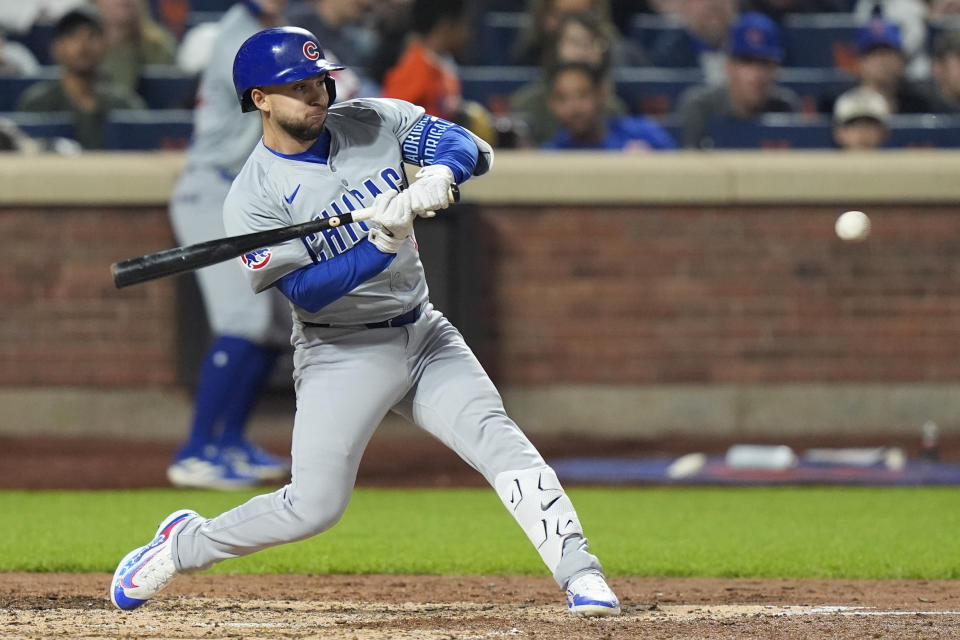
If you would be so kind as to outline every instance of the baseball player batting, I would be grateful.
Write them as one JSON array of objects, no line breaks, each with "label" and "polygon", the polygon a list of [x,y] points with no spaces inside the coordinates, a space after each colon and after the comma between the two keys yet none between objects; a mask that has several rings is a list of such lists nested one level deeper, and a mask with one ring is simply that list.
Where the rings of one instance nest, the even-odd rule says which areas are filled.
[{"label": "baseball player batting", "polygon": [[[372,218],[243,255],[244,270],[254,291],[278,290],[291,302],[297,406],[292,441],[292,482],[209,520],[190,510],[178,510],[162,521],[152,541],[122,558],[110,586],[111,602],[125,611],[140,607],[180,573],[206,568],[217,562],[319,534],[338,522],[350,499],[362,453],[376,427],[390,410],[406,417],[444,442],[486,478],[531,541],[567,598],[570,613],[580,616],[617,615],[620,604],[603,577],[601,564],[590,552],[574,507],[553,471],[505,411],[500,396],[456,328],[431,304],[413,232],[414,221],[448,206],[451,186],[491,170],[493,150],[470,132],[404,101],[385,99],[355,99],[332,106],[337,87],[328,73],[334,69],[313,34],[296,27],[262,30],[243,43],[234,61],[235,90],[244,111],[259,110],[264,136],[234,181],[224,205],[224,224],[229,235],[260,231],[372,206]],[[421,166],[417,181],[406,190],[403,163]]]},{"label": "baseball player batting", "polygon": [[[220,489],[242,488],[260,482],[286,479],[290,470],[287,462],[270,454],[244,437],[248,418],[272,371],[278,352],[289,340],[291,321],[286,299],[276,289],[255,297],[235,263],[210,266],[196,275],[213,338],[201,365],[196,389],[194,412],[188,438],[176,452],[166,474],[174,486]],[[218,22],[219,32],[199,86],[192,143],[187,153],[187,166],[175,185],[170,205],[170,219],[179,243],[192,244],[223,236],[222,207],[232,181],[263,134],[259,118],[237,111],[231,69],[236,52],[247,38],[266,27],[279,25],[286,0],[245,0],[232,6]]]}]

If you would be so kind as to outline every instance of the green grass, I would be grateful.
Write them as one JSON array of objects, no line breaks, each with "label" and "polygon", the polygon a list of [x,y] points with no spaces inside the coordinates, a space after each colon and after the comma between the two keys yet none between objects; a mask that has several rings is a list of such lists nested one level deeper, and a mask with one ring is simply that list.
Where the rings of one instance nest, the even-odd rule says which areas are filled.
[{"label": "green grass", "polygon": [[[960,491],[950,488],[591,489],[580,488],[569,491],[593,548],[611,576],[727,576],[960,579],[960,567],[953,560],[960,556]],[[491,489],[451,490],[357,490],[342,522],[321,536],[218,564],[214,573],[321,573],[546,574],[538,556]],[[0,571],[112,571],[124,553],[150,539],[160,519],[176,508],[190,507],[210,517],[241,503],[254,494],[147,490],[127,491],[0,492]]]}]

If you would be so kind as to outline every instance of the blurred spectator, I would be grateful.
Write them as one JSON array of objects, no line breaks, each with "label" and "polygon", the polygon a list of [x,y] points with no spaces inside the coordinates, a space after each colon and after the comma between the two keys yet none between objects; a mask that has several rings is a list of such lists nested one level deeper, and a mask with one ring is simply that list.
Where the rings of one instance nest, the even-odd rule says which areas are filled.
[{"label": "blurred spectator", "polygon": [[98,15],[90,9],[74,9],[63,16],[55,25],[52,46],[53,59],[60,65],[60,80],[40,82],[28,88],[19,100],[17,110],[37,112],[73,112],[75,116],[77,140],[84,149],[99,149],[104,147],[104,127],[110,110],[145,108],[145,104],[139,97],[123,88],[100,79],[99,68],[104,52],[103,26]]},{"label": "blurred spectator", "polygon": [[881,148],[889,134],[890,111],[886,101],[882,95],[867,87],[857,87],[842,94],[836,101],[833,116],[833,138],[838,147],[845,150],[867,150]]},{"label": "blurred spectator", "polygon": [[402,99],[421,106],[429,113],[467,127],[490,144],[496,145],[498,136],[491,116],[482,105],[463,99],[454,56],[464,48],[471,36],[467,0],[415,0],[411,9],[411,32],[400,60],[385,73],[382,91],[383,96]]},{"label": "blurred spectator", "polygon": [[928,30],[927,15],[930,8],[927,0],[858,0],[852,13],[864,23],[877,18],[883,18],[898,26],[899,32],[900,49],[905,59],[906,75],[911,78],[925,78],[929,76],[929,59],[927,55]]},{"label": "blurred spectator", "polygon": [[307,29],[315,35],[325,51],[331,50],[339,56],[341,63],[351,68],[364,67],[368,64],[375,45],[375,37],[371,30],[359,23],[369,11],[371,0],[313,0],[292,5],[287,14],[287,23]]},{"label": "blurred spectator", "polygon": [[424,107],[428,113],[449,120],[454,120],[462,105],[461,86],[453,55],[465,45],[471,32],[467,19],[467,9],[465,0],[415,0],[412,9],[411,34],[406,47],[399,61],[385,74],[382,92],[385,97],[402,99]]},{"label": "blurred spectator", "polygon": [[371,22],[376,33],[376,46],[368,63],[367,76],[380,86],[387,71],[394,66],[405,48],[406,37],[410,29],[412,0],[378,0],[372,7],[372,17]]},{"label": "blurred spectator", "polygon": [[[857,70],[860,85],[872,88],[886,98],[890,107],[891,113],[927,113],[933,110],[932,101],[923,91],[905,78],[905,57],[903,53],[899,27],[891,21],[881,18],[874,18],[858,30],[856,43],[858,55],[857,62]],[[827,108],[822,110],[828,113],[832,112],[832,104]]]},{"label": "blurred spectator", "polygon": [[608,117],[603,108],[609,85],[604,82],[600,68],[580,62],[569,62],[554,67],[548,80],[549,108],[561,126],[554,137],[546,142],[541,148],[552,150],[608,150],[641,151],[675,149],[676,144],[669,134],[657,123],[651,119],[643,117],[622,116]]},{"label": "blurred spectator", "polygon": [[930,86],[931,101],[933,111],[940,113],[960,113],[960,31],[944,31],[937,35],[934,41],[931,69],[932,80]]},{"label": "blurred spectator", "polygon": [[683,25],[683,30],[665,30],[653,43],[648,52],[651,62],[656,66],[672,68],[701,68],[707,84],[718,84],[724,81],[725,51],[727,38],[737,15],[736,0],[676,0],[674,8]]},{"label": "blurred spectator", "polygon": [[[538,67],[544,63],[564,14],[571,13],[589,12],[594,14],[602,24],[609,26],[610,31],[607,35],[612,43],[616,40],[610,12],[609,0],[528,0],[527,24],[518,37],[512,57],[513,64]],[[624,60],[622,64],[633,64],[628,60]],[[625,52],[624,57],[630,57]]]},{"label": "blurred spectator", "polygon": [[759,13],[746,13],[741,16],[731,29],[728,60],[726,66],[726,82],[718,86],[693,87],[682,95],[678,111],[683,128],[682,143],[684,147],[699,148],[709,147],[708,128],[715,122],[732,119],[746,121],[754,120],[764,113],[777,112],[795,112],[798,108],[798,97],[791,91],[776,84],[783,55],[783,50],[779,27],[769,18]]},{"label": "blurred spectator", "polygon": [[142,66],[152,64],[173,64],[175,55],[176,43],[172,35],[152,19],[143,0],[94,0],[103,20],[104,34],[107,49],[101,67],[103,73],[119,85],[132,92],[136,92]]},{"label": "blurred spectator", "polygon": [[623,115],[627,113],[627,107],[615,93],[609,76],[610,66],[610,54],[609,41],[605,36],[595,15],[584,12],[564,15],[551,51],[546,57],[550,65],[544,68],[543,77],[521,88],[512,96],[510,107],[513,115],[525,122],[531,143],[538,147],[554,135],[559,124],[548,105],[548,91],[545,76],[549,75],[552,66],[572,62],[581,62],[597,67],[600,81],[605,85],[603,110],[606,117]]},{"label": "blurred spectator", "polygon": [[4,32],[0,29],[0,76],[28,76],[36,74],[40,66],[37,60],[27,47],[18,42],[7,40]]}]

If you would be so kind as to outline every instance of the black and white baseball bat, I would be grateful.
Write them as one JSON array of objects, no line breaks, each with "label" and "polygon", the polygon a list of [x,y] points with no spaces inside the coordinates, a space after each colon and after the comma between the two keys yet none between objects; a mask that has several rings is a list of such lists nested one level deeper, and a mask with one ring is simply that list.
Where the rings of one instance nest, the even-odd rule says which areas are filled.
[{"label": "black and white baseball bat", "polygon": [[[111,270],[116,287],[120,288],[168,276],[181,274],[232,259],[258,249],[344,225],[369,219],[373,216],[372,206],[336,216],[244,235],[226,237],[149,254],[113,263]],[[461,199],[458,187],[453,184],[449,194],[450,202],[457,202]]]}]

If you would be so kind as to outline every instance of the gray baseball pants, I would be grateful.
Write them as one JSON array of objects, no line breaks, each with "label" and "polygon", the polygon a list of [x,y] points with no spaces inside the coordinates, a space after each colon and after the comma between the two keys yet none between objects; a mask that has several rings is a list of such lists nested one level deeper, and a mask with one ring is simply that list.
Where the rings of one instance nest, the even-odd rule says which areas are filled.
[{"label": "gray baseball pants", "polygon": [[[271,546],[311,537],[332,527],[345,511],[354,485],[361,456],[376,427],[391,409],[415,423],[448,445],[491,483],[502,472],[546,467],[542,456],[505,412],[498,392],[455,327],[430,306],[414,324],[395,328],[295,328],[294,378],[298,400],[292,439],[292,482],[278,490],[255,498],[210,520],[194,519],[181,530],[174,543],[174,555],[179,571],[203,569],[221,560],[246,555]],[[564,554],[553,576],[562,588],[572,576],[601,567],[580,535],[562,542]]]}]

